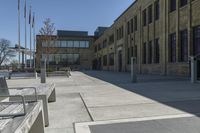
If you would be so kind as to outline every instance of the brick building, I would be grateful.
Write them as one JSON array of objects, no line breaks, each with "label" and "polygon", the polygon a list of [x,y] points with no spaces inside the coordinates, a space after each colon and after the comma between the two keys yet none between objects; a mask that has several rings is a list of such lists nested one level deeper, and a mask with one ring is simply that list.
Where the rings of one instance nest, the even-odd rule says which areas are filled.
[{"label": "brick building", "polygon": [[50,68],[55,68],[57,69],[65,67],[69,67],[72,69],[80,70],[85,69],[91,69],[92,63],[92,57],[93,53],[92,46],[94,39],[94,37],[88,35],[88,32],[82,31],[65,31],[57,30],[57,35],[53,36],[51,36],[51,41],[46,42],[44,38],[44,36],[37,35],[36,40],[37,40],[36,67],[39,68],[41,59],[45,59],[46,58],[48,60],[47,63]]},{"label": "brick building", "polygon": [[[69,66],[73,68],[84,69],[88,69],[118,71],[130,71],[131,57],[136,57],[136,65],[138,73],[145,74],[177,75],[190,76],[190,56],[194,56],[199,57],[200,53],[200,16],[199,18],[200,10],[200,0],[135,0],[114,22],[110,27],[98,27],[95,33],[96,37],[88,36],[87,32],[58,31],[58,35],[53,37],[56,41],[53,47],[49,58],[51,59],[50,65],[53,67],[58,67]],[[40,59],[45,57],[45,44],[42,43],[42,37],[37,35],[37,65],[39,66]],[[198,61],[198,76],[200,79],[200,61]],[[83,43],[86,47],[82,47]]]},{"label": "brick building", "polygon": [[[117,18],[114,22],[94,43],[93,47],[95,54],[93,61],[93,68],[96,69],[118,71],[130,71],[130,65],[131,57],[136,57],[137,63],[137,67],[138,73],[158,74],[167,75],[178,75],[189,76],[190,72],[190,67],[189,62],[190,56],[196,56],[200,55],[200,16],[199,18],[200,10],[200,0],[136,0],[132,5]],[[200,61],[198,61],[198,77],[200,77]]]}]

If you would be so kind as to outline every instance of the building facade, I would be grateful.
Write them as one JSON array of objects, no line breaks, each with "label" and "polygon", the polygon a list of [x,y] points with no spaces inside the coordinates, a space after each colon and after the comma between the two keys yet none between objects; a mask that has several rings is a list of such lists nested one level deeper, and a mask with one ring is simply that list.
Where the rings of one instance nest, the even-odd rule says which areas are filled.
[{"label": "building facade", "polygon": [[[138,73],[145,74],[177,75],[188,76],[190,75],[190,56],[196,56],[200,55],[200,16],[199,18],[200,10],[200,0],[136,0],[128,9],[115,20],[112,26],[105,30],[105,31],[99,38],[95,40],[93,47],[94,54],[93,65],[93,69],[117,71],[130,71],[131,57],[136,57],[136,65]],[[198,60],[198,77],[200,77],[200,64]]]},{"label": "building facade", "polygon": [[88,36],[88,32],[80,31],[64,31],[58,30],[56,36],[52,36],[48,37],[48,42],[44,35],[43,37],[39,35],[36,37],[37,41],[37,45],[36,50],[37,48],[36,59],[36,67],[39,68],[41,60],[42,60],[46,59],[48,67],[54,69],[59,70],[60,68],[69,67],[74,70],[91,69],[92,63],[92,55],[94,54],[92,50],[92,45],[94,40],[94,36]]}]

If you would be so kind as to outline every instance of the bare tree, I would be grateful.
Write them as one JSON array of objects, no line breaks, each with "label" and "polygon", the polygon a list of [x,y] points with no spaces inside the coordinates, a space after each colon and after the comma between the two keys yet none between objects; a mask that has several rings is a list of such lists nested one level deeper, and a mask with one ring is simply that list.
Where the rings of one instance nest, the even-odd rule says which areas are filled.
[{"label": "bare tree", "polygon": [[49,68],[49,55],[50,53],[54,53],[55,51],[56,50],[52,48],[52,41],[55,45],[56,41],[55,41],[56,39],[54,35],[55,30],[54,23],[52,23],[50,18],[47,18],[43,23],[44,25],[40,30],[39,32],[42,38],[42,40],[43,42],[41,43],[45,42],[45,47],[42,48],[44,48],[46,57],[45,56],[47,63],[47,68]]},{"label": "bare tree", "polygon": [[15,51],[11,49],[10,50],[11,42],[8,40],[4,39],[0,39],[0,66],[4,63],[5,63],[9,62],[11,58],[15,56]]}]

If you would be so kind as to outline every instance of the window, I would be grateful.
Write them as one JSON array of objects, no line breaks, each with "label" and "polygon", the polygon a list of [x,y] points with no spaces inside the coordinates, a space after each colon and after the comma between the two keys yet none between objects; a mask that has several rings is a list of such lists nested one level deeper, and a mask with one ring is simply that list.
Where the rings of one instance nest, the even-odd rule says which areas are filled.
[{"label": "window", "polygon": [[171,34],[169,40],[170,38],[169,43],[169,61],[173,63],[176,62],[176,33],[172,33],[174,34]]},{"label": "window", "polygon": [[189,61],[188,60],[188,34],[187,30],[183,30],[185,31],[181,31],[180,34],[180,41],[181,39],[180,44],[181,42],[180,47],[180,61],[185,62]]},{"label": "window", "polygon": [[78,54],[73,54],[73,64],[76,65],[80,65],[80,55]]},{"label": "window", "polygon": [[101,50],[101,44],[98,44],[98,50]]},{"label": "window", "polygon": [[73,46],[73,41],[67,41],[69,49],[70,48],[74,47]]},{"label": "window", "polygon": [[49,62],[54,62],[55,60],[55,56],[52,54],[48,54],[48,56],[49,60],[48,58]]},{"label": "window", "polygon": [[200,26],[199,26],[195,28],[194,29],[194,54],[195,56],[200,55]]},{"label": "window", "polygon": [[55,47],[61,47],[61,41],[56,41],[55,43]]},{"label": "window", "polygon": [[134,57],[138,58],[137,57],[137,45],[135,45],[134,48]]},{"label": "window", "polygon": [[47,44],[44,40],[42,43],[42,47],[44,48],[47,47]]},{"label": "window", "polygon": [[50,48],[51,47],[55,47],[56,46],[56,42],[54,41],[49,41],[51,42],[47,42]]},{"label": "window", "polygon": [[63,62],[67,62],[67,55],[65,54],[61,54],[61,60],[60,58],[61,62],[65,63]]},{"label": "window", "polygon": [[130,33],[130,22],[127,22],[127,32],[129,36]]},{"label": "window", "polygon": [[124,30],[124,27],[122,26],[118,29],[117,30],[117,40],[119,40],[123,38],[124,32],[123,34]]},{"label": "window", "polygon": [[114,42],[114,34],[112,34],[109,38],[109,44],[115,43]]},{"label": "window", "polygon": [[134,51],[134,47],[132,45],[131,50],[131,57],[133,57]]},{"label": "window", "polygon": [[73,54],[68,54],[67,59],[68,57],[67,61],[68,59],[68,64],[72,65],[74,62],[74,58]]},{"label": "window", "polygon": [[180,7],[182,7],[186,5],[187,5],[188,1],[186,0],[180,0]]},{"label": "window", "polygon": [[86,48],[86,41],[80,41],[80,48]]},{"label": "window", "polygon": [[89,42],[89,41],[84,42],[87,44],[85,44],[86,46],[84,47],[89,48],[90,47]]},{"label": "window", "polygon": [[64,48],[68,46],[67,45],[66,41],[60,41],[61,44],[59,45]]},{"label": "window", "polygon": [[97,52],[97,46],[94,47],[94,52]]},{"label": "window", "polygon": [[144,43],[143,46],[143,64],[146,64],[146,43]]},{"label": "window", "polygon": [[104,55],[103,58],[103,65],[106,66],[107,64],[107,55]]},{"label": "window", "polygon": [[171,12],[176,10],[176,0],[170,0],[169,7],[170,12]]},{"label": "window", "polygon": [[107,44],[107,40],[106,38],[103,42],[103,48],[106,48]]},{"label": "window", "polygon": [[133,23],[133,19],[131,19],[131,33],[133,33],[133,32],[134,28],[133,30],[134,24]]},{"label": "window", "polygon": [[[52,65],[59,64],[66,65],[70,64],[71,65],[80,65],[80,55],[78,54],[50,54],[48,55],[49,57],[49,63]],[[46,58],[47,56],[46,54],[42,54],[42,58]]]},{"label": "window", "polygon": [[160,7],[159,3],[160,5],[159,0],[157,0],[155,3],[155,12],[154,10],[155,14],[155,20],[158,20],[160,15]]},{"label": "window", "polygon": [[117,31],[117,40],[119,40],[119,30],[117,29],[116,33]]},{"label": "window", "polygon": [[152,23],[152,6],[151,4],[148,8],[148,22],[149,24]]},{"label": "window", "polygon": [[60,64],[59,63],[61,60],[61,55],[59,54],[55,54],[55,60],[56,64]]},{"label": "window", "polygon": [[134,30],[137,31],[137,16],[135,16],[134,19]]},{"label": "window", "polygon": [[124,34],[124,26],[122,26],[121,29],[121,38],[123,38]]},{"label": "window", "polygon": [[146,16],[147,18],[146,10],[146,8],[143,12],[143,26],[146,26],[146,20],[147,22]]},{"label": "window", "polygon": [[121,32],[122,32],[120,27],[119,30],[119,39],[121,39]]},{"label": "window", "polygon": [[109,65],[112,66],[114,65],[114,53],[110,53],[109,56]]},{"label": "window", "polygon": [[79,48],[80,47],[79,42],[80,41],[74,41],[74,48]]},{"label": "window", "polygon": [[159,39],[155,39],[154,48],[154,63],[159,63],[160,61],[160,50],[159,47],[160,49],[159,43]]},{"label": "window", "polygon": [[152,64],[152,41],[149,41],[148,54],[148,63],[151,64]]}]

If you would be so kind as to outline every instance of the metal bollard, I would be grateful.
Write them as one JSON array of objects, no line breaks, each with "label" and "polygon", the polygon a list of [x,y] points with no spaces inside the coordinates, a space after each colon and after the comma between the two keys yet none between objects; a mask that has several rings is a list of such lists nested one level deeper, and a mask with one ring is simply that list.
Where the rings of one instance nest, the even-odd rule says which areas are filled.
[{"label": "metal bollard", "polygon": [[131,57],[131,80],[134,84],[135,83],[137,82],[137,78],[135,65],[136,59],[135,57]]},{"label": "metal bollard", "polygon": [[197,61],[195,57],[191,57],[191,83],[195,83],[197,80]]},{"label": "metal bollard", "polygon": [[41,83],[46,83],[46,60],[42,61],[41,62]]}]

